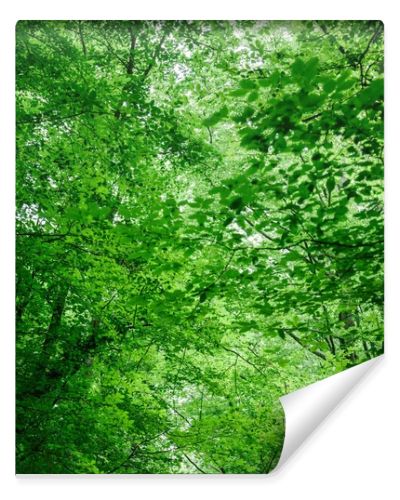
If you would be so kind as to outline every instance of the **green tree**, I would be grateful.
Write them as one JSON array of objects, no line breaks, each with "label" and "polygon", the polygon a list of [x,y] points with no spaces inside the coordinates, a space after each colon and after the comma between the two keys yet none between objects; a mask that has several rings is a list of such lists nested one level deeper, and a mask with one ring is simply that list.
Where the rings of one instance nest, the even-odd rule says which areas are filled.
[{"label": "green tree", "polygon": [[371,358],[383,352],[383,25],[377,21],[279,22],[22,21],[17,24],[16,72],[17,152],[16,185],[17,292],[16,301],[17,403],[17,473],[268,473],[278,462],[283,442],[284,419],[279,396]]}]

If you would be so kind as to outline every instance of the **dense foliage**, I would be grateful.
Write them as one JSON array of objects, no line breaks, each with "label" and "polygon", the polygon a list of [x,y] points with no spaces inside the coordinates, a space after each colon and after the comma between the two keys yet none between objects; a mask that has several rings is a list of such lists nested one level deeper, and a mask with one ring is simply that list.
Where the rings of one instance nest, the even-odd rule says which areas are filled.
[{"label": "dense foliage", "polygon": [[16,309],[17,397],[17,473],[268,473],[277,463],[283,443],[284,421],[279,396],[380,354],[383,349],[383,25],[379,22],[47,22],[19,22],[17,26],[17,159],[16,178],[17,286]]}]

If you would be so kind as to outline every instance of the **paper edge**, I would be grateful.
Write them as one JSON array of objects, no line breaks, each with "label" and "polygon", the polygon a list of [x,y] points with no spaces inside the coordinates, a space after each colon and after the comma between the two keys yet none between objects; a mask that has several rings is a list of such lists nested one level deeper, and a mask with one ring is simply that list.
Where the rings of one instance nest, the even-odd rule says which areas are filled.
[{"label": "paper edge", "polygon": [[278,472],[296,452],[308,438],[369,372],[379,363],[383,360],[384,354],[320,381],[288,394],[279,398],[285,414],[285,438],[280,458],[272,473]]}]

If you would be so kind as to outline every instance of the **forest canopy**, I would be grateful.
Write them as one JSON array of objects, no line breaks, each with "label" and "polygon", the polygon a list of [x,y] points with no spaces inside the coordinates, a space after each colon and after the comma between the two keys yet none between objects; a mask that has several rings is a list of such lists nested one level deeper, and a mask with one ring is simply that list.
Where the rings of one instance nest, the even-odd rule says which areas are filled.
[{"label": "forest canopy", "polygon": [[17,395],[16,461],[17,473],[268,473],[277,465],[283,444],[285,419],[278,397],[383,353],[383,24],[378,21],[235,21],[20,21],[16,28],[16,351]]}]

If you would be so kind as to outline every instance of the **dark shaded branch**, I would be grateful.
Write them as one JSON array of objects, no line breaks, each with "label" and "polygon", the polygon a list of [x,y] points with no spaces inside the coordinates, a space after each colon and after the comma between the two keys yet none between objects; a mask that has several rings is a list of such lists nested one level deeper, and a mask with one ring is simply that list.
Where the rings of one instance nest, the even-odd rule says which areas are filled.
[{"label": "dark shaded branch", "polygon": [[364,59],[368,52],[372,44],[375,43],[378,38],[383,30],[383,24],[379,23],[377,28],[369,40],[365,49],[360,56],[357,63],[361,64],[363,59]]},{"label": "dark shaded branch", "polygon": [[234,350],[230,348],[228,348],[222,345],[220,345],[221,348],[228,352],[230,352],[234,354],[245,362],[251,366],[258,372],[263,375],[264,375],[263,371],[253,363],[241,355],[241,354]]},{"label": "dark shaded branch", "polygon": [[83,35],[82,25],[82,21],[78,21],[78,24],[79,36],[82,47],[82,50],[85,57],[87,57],[87,50]]},{"label": "dark shaded branch", "polygon": [[207,128],[209,136],[209,143],[212,144],[213,142],[213,137],[212,132],[210,128],[210,127],[207,126],[206,128]]},{"label": "dark shaded branch", "polygon": [[166,30],[162,36],[158,45],[155,50],[153,57],[144,72],[143,75],[142,79],[145,80],[153,67],[154,67],[160,52],[165,39],[169,33],[169,30]]},{"label": "dark shaded branch", "polygon": [[317,26],[323,31],[325,35],[327,35],[331,42],[338,47],[338,50],[342,53],[340,54],[344,55],[348,61],[348,58],[347,53],[344,47],[338,42],[336,38],[327,28],[327,27],[323,21],[316,21]]},{"label": "dark shaded branch", "polygon": [[107,38],[101,39],[96,39],[101,43],[105,42],[106,46],[109,51],[122,65],[122,66],[126,68],[127,62],[123,59],[116,53],[111,44],[108,40]]},{"label": "dark shaded branch", "polygon": [[115,472],[122,467],[134,457],[140,445],[138,444],[136,444],[132,449],[131,453],[128,456],[125,460],[113,468],[106,472],[106,474],[111,474]]},{"label": "dark shaded branch", "polygon": [[249,219],[245,216],[243,216],[243,219],[254,229],[260,234],[270,241],[274,242],[275,240],[264,232],[264,231],[256,227],[256,225]]},{"label": "dark shaded branch", "polygon": [[219,49],[207,43],[203,42],[200,41],[188,35],[187,36],[188,40],[189,40],[194,44],[198,46],[202,46],[211,50],[215,52],[219,50]]},{"label": "dark shaded branch", "polygon": [[324,111],[322,111],[308,117],[302,119],[302,122],[305,123],[306,123],[323,115]]},{"label": "dark shaded branch", "polygon": [[184,453],[182,453],[185,458],[200,472],[204,474],[207,474],[207,472],[206,472],[195,463],[189,456]]},{"label": "dark shaded branch", "polygon": [[282,328],[282,331],[288,335],[300,345],[300,346],[316,356],[324,360],[326,360],[326,358],[325,354],[318,350],[312,350],[302,342],[302,340],[290,330],[288,329]]},{"label": "dark shaded branch", "polygon": [[126,65],[127,74],[131,75],[133,74],[134,64],[135,49],[136,43],[136,36],[133,25],[132,24],[129,28],[130,34],[130,46],[129,57],[128,61]]}]

